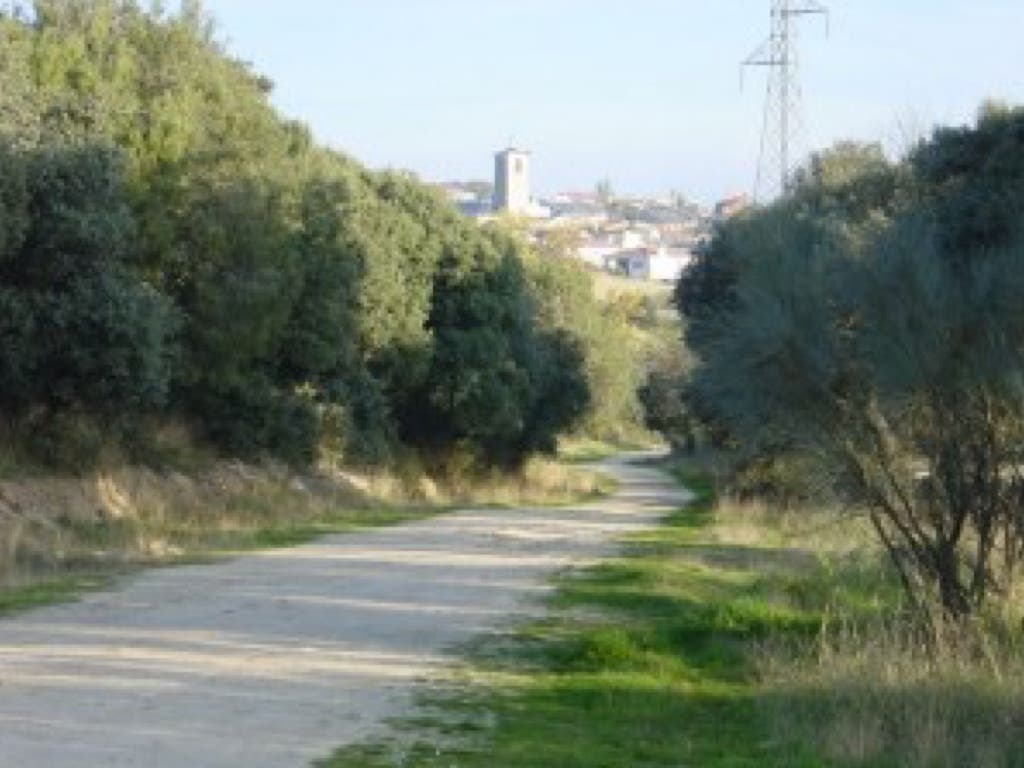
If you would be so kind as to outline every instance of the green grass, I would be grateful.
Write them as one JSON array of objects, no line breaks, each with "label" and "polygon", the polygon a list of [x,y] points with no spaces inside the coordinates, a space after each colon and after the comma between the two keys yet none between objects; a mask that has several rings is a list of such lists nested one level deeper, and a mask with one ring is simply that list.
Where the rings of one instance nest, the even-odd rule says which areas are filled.
[{"label": "green grass", "polygon": [[353,532],[370,528],[390,526],[414,521],[441,514],[449,509],[441,507],[395,507],[391,508],[351,509],[332,511],[318,520],[293,523],[285,521],[241,535],[234,544],[226,549],[232,550],[287,548],[306,544],[326,535]]},{"label": "green grass", "polygon": [[681,766],[826,766],[813,745],[794,742],[775,728],[773,700],[779,694],[759,684],[758,651],[769,640],[798,646],[818,636],[826,606],[841,600],[855,616],[879,611],[877,594],[891,594],[885,576],[874,570],[851,579],[853,564],[799,555],[782,545],[724,542],[707,479],[692,475],[686,482],[698,495],[697,503],[669,517],[661,528],[631,538],[624,555],[560,580],[546,620],[521,628],[513,638],[491,638],[472,651],[467,679],[447,692],[429,695],[424,702],[424,716],[398,730],[392,739],[344,749],[322,764],[327,768],[555,768],[677,768]]},{"label": "green grass", "polygon": [[672,293],[673,286],[668,283],[635,279],[603,272],[598,272],[594,274],[595,292],[599,298],[604,299],[616,294],[640,294],[644,296],[650,296],[667,302]]},{"label": "green grass", "polygon": [[558,452],[558,459],[562,462],[570,464],[585,464],[594,463],[620,455],[626,452],[648,450],[657,445],[652,441],[644,441],[640,439],[611,441],[588,438],[567,438],[560,442]]},{"label": "green grass", "polygon": [[76,600],[85,592],[102,589],[110,584],[112,574],[98,574],[94,575],[81,575],[57,579],[51,581],[6,589],[0,593],[0,616],[6,616],[32,609]]},{"label": "green grass", "polygon": [[560,460],[574,464],[591,463],[607,459],[621,452],[620,449],[608,442],[584,438],[579,439],[563,440],[559,446],[558,456]]}]

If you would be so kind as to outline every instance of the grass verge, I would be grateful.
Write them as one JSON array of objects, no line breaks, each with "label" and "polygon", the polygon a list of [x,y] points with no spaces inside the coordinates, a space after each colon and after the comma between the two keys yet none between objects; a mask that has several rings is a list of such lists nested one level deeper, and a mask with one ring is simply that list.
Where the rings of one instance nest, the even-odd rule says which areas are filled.
[{"label": "grass verge", "polygon": [[111,583],[112,573],[98,573],[93,575],[81,574],[71,577],[50,580],[34,584],[10,588],[0,591],[0,617],[6,616],[31,609],[64,602],[74,601],[83,593],[104,588]]},{"label": "grass verge", "polygon": [[763,600],[767,589],[760,574],[744,566],[747,553],[709,544],[706,533],[712,517],[711,489],[702,479],[691,478],[690,486],[700,497],[691,507],[670,517],[660,529],[634,539],[623,556],[561,580],[547,620],[523,627],[513,638],[494,638],[475,651],[468,684],[428,702],[427,717],[392,741],[344,749],[322,765],[333,768],[410,766],[420,768],[625,766],[760,765],[788,750],[773,742],[757,706],[749,644],[779,628],[802,635],[814,634],[819,623],[811,613]]},{"label": "grass verge", "polygon": [[817,647],[829,617],[838,610],[854,624],[864,627],[894,609],[899,595],[876,551],[855,521],[836,526],[824,517],[791,517],[771,511],[716,505],[707,478],[688,475],[686,484],[699,495],[695,504],[669,517],[661,528],[632,538],[622,556],[561,580],[546,620],[523,627],[512,636],[490,638],[473,650],[466,676],[449,690],[426,695],[420,718],[402,725],[389,740],[345,748],[322,764],[323,768],[544,768],[677,768],[681,766],[789,766],[799,768],[840,764],[806,728],[785,727],[785,717],[799,705],[806,714],[823,702],[822,691],[807,682],[788,686],[786,676],[770,678],[767,660],[799,659],[805,649]]}]

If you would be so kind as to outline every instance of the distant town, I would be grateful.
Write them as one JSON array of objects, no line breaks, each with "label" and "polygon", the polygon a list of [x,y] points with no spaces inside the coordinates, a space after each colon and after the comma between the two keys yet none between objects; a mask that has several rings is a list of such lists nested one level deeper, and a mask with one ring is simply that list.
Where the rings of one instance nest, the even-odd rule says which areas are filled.
[{"label": "distant town", "polygon": [[529,151],[508,147],[495,155],[493,181],[452,181],[438,185],[463,214],[483,222],[501,217],[511,217],[523,222],[531,239],[536,243],[557,242],[562,251],[593,269],[640,280],[675,282],[690,265],[699,249],[709,242],[715,223],[736,215],[749,205],[748,196],[741,194],[728,197],[708,210],[675,192],[655,197],[628,197],[616,195],[609,181],[598,182],[592,190],[563,192],[540,199],[534,197],[531,184],[532,156]]}]

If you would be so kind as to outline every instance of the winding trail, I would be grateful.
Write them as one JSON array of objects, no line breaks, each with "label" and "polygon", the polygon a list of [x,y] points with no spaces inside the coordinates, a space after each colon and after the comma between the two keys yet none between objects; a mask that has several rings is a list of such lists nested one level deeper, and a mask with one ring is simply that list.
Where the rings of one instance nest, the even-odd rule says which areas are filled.
[{"label": "winding trail", "polygon": [[0,623],[0,765],[21,768],[291,768],[303,768],[342,745],[375,735],[386,720],[409,712],[416,688],[438,678],[456,657],[454,647],[539,606],[553,572],[607,554],[621,535],[650,524],[688,499],[685,490],[635,456],[599,465],[621,483],[615,496],[597,503],[553,509],[470,510],[391,528],[327,537],[307,546],[243,556],[226,563],[149,571],[113,591],[88,595],[78,603],[42,609]]}]

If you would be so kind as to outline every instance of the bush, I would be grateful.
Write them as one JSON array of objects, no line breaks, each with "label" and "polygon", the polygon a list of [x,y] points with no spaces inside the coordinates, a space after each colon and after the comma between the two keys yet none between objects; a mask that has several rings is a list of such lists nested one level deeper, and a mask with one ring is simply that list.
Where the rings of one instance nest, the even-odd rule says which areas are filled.
[{"label": "bush", "polygon": [[116,454],[119,435],[116,426],[90,415],[65,411],[24,420],[15,439],[28,447],[29,456],[37,463],[64,473],[75,475],[85,474],[99,467],[111,453]]},{"label": "bush", "polygon": [[19,153],[20,161],[26,169],[24,223],[6,241],[7,246],[0,256],[0,337],[7,340],[0,364],[0,381],[4,407],[14,415],[31,407],[123,415],[161,407],[166,403],[176,351],[175,336],[179,317],[169,301],[131,272],[133,229],[120,180],[121,166],[119,154],[103,146],[49,146],[46,150]]},{"label": "bush", "polygon": [[490,242],[448,251],[440,267],[429,324],[434,340],[428,375],[419,395],[406,403],[399,420],[402,437],[426,450],[470,449],[484,464],[519,465],[531,451],[555,451],[557,434],[571,427],[583,412],[588,395],[577,350],[564,335],[546,333],[538,326],[535,306],[515,243],[495,235]]},{"label": "bush", "polygon": [[307,465],[313,461],[319,438],[320,420],[314,404],[306,397],[282,393],[265,381],[262,386],[258,382],[248,382],[246,386],[219,392],[202,389],[194,394],[190,409],[200,416],[204,435],[229,455],[252,459],[269,455],[296,465]]}]

